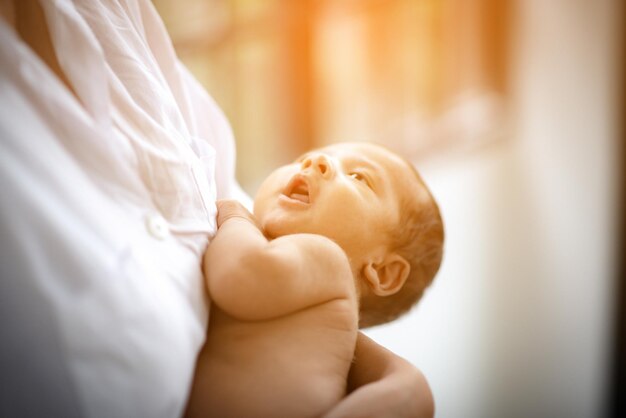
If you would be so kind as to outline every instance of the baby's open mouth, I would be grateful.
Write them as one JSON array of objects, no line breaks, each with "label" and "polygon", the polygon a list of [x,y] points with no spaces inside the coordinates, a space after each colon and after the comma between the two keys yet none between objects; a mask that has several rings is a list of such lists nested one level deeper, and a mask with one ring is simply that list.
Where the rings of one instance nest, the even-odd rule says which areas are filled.
[{"label": "baby's open mouth", "polygon": [[296,176],[289,183],[283,193],[283,194],[291,199],[299,201],[303,203],[310,203],[309,188],[308,184],[302,177]]}]

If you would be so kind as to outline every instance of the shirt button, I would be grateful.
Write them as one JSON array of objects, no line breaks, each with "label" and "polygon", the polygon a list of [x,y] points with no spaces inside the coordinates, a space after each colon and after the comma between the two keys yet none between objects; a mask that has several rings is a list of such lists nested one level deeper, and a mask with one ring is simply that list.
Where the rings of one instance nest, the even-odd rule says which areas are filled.
[{"label": "shirt button", "polygon": [[169,228],[167,223],[165,219],[159,215],[155,214],[149,215],[146,219],[146,226],[150,234],[155,238],[162,240],[169,236]]}]

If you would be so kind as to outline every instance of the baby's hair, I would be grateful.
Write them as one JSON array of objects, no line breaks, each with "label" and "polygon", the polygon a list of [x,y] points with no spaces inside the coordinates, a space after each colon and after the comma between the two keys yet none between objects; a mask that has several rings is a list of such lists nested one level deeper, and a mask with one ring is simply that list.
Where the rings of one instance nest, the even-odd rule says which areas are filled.
[{"label": "baby's hair", "polygon": [[410,263],[410,273],[403,287],[393,295],[382,297],[372,295],[372,300],[362,300],[359,324],[360,329],[389,322],[408,312],[421,298],[425,290],[433,280],[440,266],[443,252],[444,231],[442,219],[436,202],[415,168],[410,162],[404,161],[415,176],[415,186],[401,195],[400,218],[395,230],[391,231],[392,243],[390,250],[405,258]]}]

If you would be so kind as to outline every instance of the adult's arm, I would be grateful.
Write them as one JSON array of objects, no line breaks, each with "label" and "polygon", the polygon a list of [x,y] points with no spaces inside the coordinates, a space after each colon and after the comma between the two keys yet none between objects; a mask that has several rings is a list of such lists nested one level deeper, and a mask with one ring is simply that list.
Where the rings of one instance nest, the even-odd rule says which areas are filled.
[{"label": "adult's arm", "polygon": [[355,355],[355,360],[349,374],[348,389],[350,394],[325,416],[325,418],[365,418],[369,417],[386,418],[432,418],[434,414],[434,402],[430,388],[423,374],[410,363],[381,346],[363,334],[359,333]]}]

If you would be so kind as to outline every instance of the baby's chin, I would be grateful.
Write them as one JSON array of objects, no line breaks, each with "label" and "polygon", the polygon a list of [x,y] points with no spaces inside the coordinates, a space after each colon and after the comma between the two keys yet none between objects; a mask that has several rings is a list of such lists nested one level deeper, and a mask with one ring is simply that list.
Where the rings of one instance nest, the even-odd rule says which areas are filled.
[{"label": "baby's chin", "polygon": [[263,230],[265,236],[270,239],[274,239],[283,236],[301,233],[314,233],[314,231],[305,230],[302,224],[291,219],[287,218],[281,218],[269,217],[267,218],[257,219]]},{"label": "baby's chin", "polygon": [[303,231],[293,228],[286,227],[284,224],[282,226],[280,223],[272,222],[271,221],[266,223],[261,223],[262,228],[264,234],[267,238],[272,239],[278,238],[282,236],[290,235],[303,232]]}]

